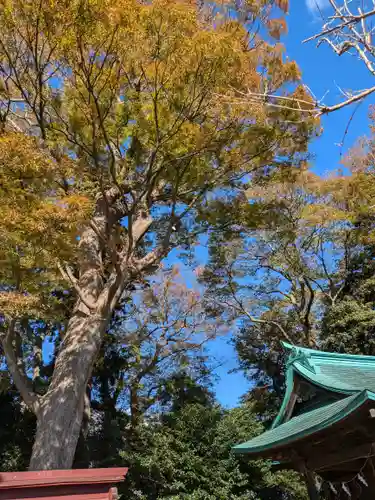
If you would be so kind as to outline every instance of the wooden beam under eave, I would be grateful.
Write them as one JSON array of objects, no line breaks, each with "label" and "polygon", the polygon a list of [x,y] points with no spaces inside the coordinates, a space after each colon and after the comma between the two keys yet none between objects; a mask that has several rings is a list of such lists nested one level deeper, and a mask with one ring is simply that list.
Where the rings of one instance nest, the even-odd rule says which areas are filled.
[{"label": "wooden beam under eave", "polygon": [[295,378],[291,395],[284,415],[283,422],[285,422],[289,420],[293,412],[298,398],[298,394],[300,386],[300,381],[296,378]]},{"label": "wooden beam under eave", "polygon": [[333,466],[336,470],[338,465],[343,464],[359,459],[363,458],[367,458],[375,455],[375,449],[373,443],[369,443],[344,451],[339,448],[337,452],[333,453],[323,454],[319,457],[308,459],[306,463],[307,467],[311,470],[319,472],[320,471],[328,470]]},{"label": "wooden beam under eave", "polygon": [[316,487],[314,476],[312,471],[307,467],[305,462],[301,461],[300,463],[299,461],[299,466],[300,472],[304,475],[308,492],[309,498],[311,500],[319,500],[320,496],[318,491]]}]

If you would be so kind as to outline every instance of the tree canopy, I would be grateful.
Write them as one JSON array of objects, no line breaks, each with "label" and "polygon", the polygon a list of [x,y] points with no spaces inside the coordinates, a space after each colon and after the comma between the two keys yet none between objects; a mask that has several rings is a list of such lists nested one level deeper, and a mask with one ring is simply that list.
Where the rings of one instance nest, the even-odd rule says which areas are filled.
[{"label": "tree canopy", "polygon": [[[239,5],[226,2],[219,6],[199,2],[163,0],[147,3],[135,1],[65,2],[12,0],[3,2],[0,9],[2,36],[0,47],[1,106],[0,165],[0,205],[3,215],[0,227],[2,237],[1,272],[2,344],[9,372],[25,403],[37,418],[37,431],[30,468],[35,469],[71,466],[84,412],[86,388],[112,318],[126,295],[143,285],[146,276],[152,274],[173,248],[190,244],[207,227],[200,210],[212,197],[220,199],[224,191],[234,191],[253,178],[266,180],[276,171],[299,165],[317,123],[307,113],[303,120],[295,108],[279,109],[245,101],[232,105],[231,96],[237,91],[270,89],[288,98],[305,95],[296,63],[283,57],[283,48],[277,40],[286,26],[281,14],[287,10],[287,1],[256,1]],[[44,340],[52,337],[57,348],[52,372],[41,389],[38,383]]]}]

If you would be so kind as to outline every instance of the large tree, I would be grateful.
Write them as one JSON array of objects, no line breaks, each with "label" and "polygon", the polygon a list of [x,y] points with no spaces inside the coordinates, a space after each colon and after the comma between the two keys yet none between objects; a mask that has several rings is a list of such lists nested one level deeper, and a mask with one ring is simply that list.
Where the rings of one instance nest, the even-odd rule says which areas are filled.
[{"label": "large tree", "polygon": [[[30,469],[71,467],[81,426],[86,387],[111,317],[122,296],[148,273],[152,272],[189,229],[197,230],[196,208],[210,195],[220,196],[221,188],[233,189],[248,174],[264,175],[293,161],[293,154],[304,149],[313,123],[296,118],[294,109],[271,109],[258,103],[228,104],[234,90],[263,92],[264,87],[288,96],[300,79],[295,62],[283,61],[282,46],[266,43],[261,33],[279,36],[285,26],[283,18],[272,18],[273,9],[287,9],[286,1],[262,0],[238,5],[224,2],[220,7],[200,2],[161,0],[149,3],[126,0],[55,2],[51,0],[4,0],[0,7],[0,116],[2,125],[0,138],[1,278],[1,340],[10,374],[26,404],[37,416],[37,428]],[[49,330],[61,339],[49,385],[40,392],[30,379],[30,366],[40,359],[45,337],[38,333],[39,324],[57,321],[60,327]],[[64,307],[67,292],[69,307]],[[297,86],[299,96],[304,90]]]},{"label": "large tree", "polygon": [[350,239],[356,244],[355,251],[350,254],[342,256],[342,266],[345,265],[349,271],[346,280],[342,283],[341,292],[336,302],[325,304],[321,335],[324,348],[346,352],[371,355],[375,354],[374,343],[374,334],[375,318],[374,313],[375,289],[374,243],[375,215],[373,202],[374,192],[374,154],[375,150],[374,129],[372,124],[370,135],[358,141],[345,157],[344,164],[350,171],[350,175],[341,179],[335,197],[337,202],[341,205],[342,219],[350,230]]},{"label": "large tree", "polygon": [[354,237],[343,220],[343,216],[333,202],[330,191],[334,189],[334,182],[321,179],[307,170],[290,171],[285,177],[274,179],[273,186],[255,185],[226,202],[216,202],[209,242],[209,260],[200,277],[206,286],[206,297],[208,309],[214,316],[218,315],[228,322],[234,322],[238,333],[234,339],[240,358],[240,365],[259,386],[270,386],[280,397],[283,389],[283,357],[281,341],[314,348],[321,346],[320,331],[320,319],[325,306],[335,304],[343,289],[343,285],[350,272],[347,261],[355,250]]},{"label": "large tree", "polygon": [[205,319],[204,311],[197,292],[187,289],[175,269],[158,274],[152,285],[135,295],[122,314],[117,314],[105,338],[91,378],[90,398],[92,407],[102,422],[103,430],[107,424],[109,433],[113,422],[123,412],[129,417],[126,427],[129,437],[135,435],[142,421],[151,414],[157,413],[167,404],[168,396],[178,382],[189,376],[191,380],[203,382],[209,375],[210,369],[205,348],[206,343],[215,338],[219,329],[214,322]]},{"label": "large tree", "polygon": [[321,340],[324,349],[339,352],[347,352],[355,354],[375,355],[375,312],[374,308],[375,300],[375,280],[374,249],[373,245],[368,245],[357,255],[352,258],[349,263],[350,272],[338,300],[333,304],[326,304],[322,321]]}]

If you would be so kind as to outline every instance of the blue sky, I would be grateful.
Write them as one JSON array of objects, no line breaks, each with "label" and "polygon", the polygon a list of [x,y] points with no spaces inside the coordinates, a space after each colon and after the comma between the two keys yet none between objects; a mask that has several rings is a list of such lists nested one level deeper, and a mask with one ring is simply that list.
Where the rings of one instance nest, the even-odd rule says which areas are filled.
[{"label": "blue sky", "polygon": [[[342,98],[339,88],[346,90],[360,90],[374,85],[371,76],[363,64],[355,57],[345,54],[339,58],[327,45],[323,44],[317,49],[313,41],[302,45],[302,40],[318,32],[321,25],[320,15],[315,7],[317,1],[324,16],[329,14],[328,0],[291,0],[290,12],[288,19],[289,33],[284,41],[289,58],[296,60],[302,71],[304,83],[308,85],[318,99],[328,92],[324,100],[324,104],[333,104],[339,102]],[[343,153],[354,143],[356,138],[367,133],[368,129],[368,113],[369,105],[375,103],[374,95],[363,102],[356,111],[346,136],[343,149],[339,145],[342,141],[348,122],[354,110],[352,105],[323,118],[322,123],[324,134],[311,145],[311,150],[316,156],[312,166],[317,172],[324,173],[339,166],[341,152]]]},{"label": "blue sky", "polygon": [[[320,14],[316,6],[317,1],[323,15],[329,13],[329,0],[291,0],[290,12],[287,19],[289,28],[287,36],[282,40],[286,46],[286,52],[290,59],[296,60],[302,72],[304,83],[307,84],[316,97],[320,99],[325,95],[324,104],[330,105],[339,102],[342,98],[339,88],[346,90],[359,90],[374,85],[369,74],[364,66],[356,58],[349,55],[337,56],[327,46],[321,45],[318,49],[313,42],[302,44],[303,40],[319,31],[321,24]],[[324,117],[322,121],[323,134],[310,145],[310,150],[312,154],[311,166],[315,172],[322,175],[340,167],[340,158],[354,143],[356,139],[367,133],[369,121],[368,116],[369,105],[375,103],[375,97],[373,96],[363,102],[356,110],[347,133],[344,134],[356,105],[348,107]],[[240,373],[229,373],[236,365],[236,357],[232,347],[228,343],[228,339],[220,339],[211,346],[211,352],[224,364],[216,371],[220,378],[215,387],[218,399],[224,405],[230,407],[235,406],[241,396],[249,388],[249,384]],[[340,145],[345,134],[344,146]]]}]

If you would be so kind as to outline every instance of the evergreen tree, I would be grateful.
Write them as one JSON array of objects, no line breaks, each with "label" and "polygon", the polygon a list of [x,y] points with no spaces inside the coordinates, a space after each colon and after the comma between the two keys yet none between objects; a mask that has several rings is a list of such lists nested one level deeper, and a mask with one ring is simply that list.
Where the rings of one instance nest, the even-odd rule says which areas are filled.
[{"label": "evergreen tree", "polygon": [[[234,456],[230,449],[236,444],[249,439],[262,432],[262,428],[250,404],[228,411],[217,405],[212,396],[204,390],[197,394],[197,386],[189,384],[183,394],[183,401],[178,401],[175,397],[171,411],[162,415],[160,419],[142,427],[137,447],[123,449],[122,456],[125,463],[130,465],[128,480],[123,486],[124,496],[135,498],[154,500],[160,499],[213,500],[243,500],[252,498],[261,500],[292,499],[306,499],[305,492],[296,473],[272,473],[268,462],[261,461],[249,462]],[[176,397],[181,396],[180,390]]]}]

